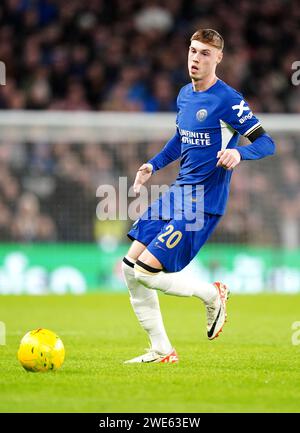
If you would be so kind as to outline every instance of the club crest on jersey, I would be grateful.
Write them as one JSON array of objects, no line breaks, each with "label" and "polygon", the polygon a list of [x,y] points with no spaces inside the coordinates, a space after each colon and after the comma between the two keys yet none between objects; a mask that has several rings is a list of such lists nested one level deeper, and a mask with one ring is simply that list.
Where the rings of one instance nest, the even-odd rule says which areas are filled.
[{"label": "club crest on jersey", "polygon": [[206,109],[200,109],[196,114],[196,116],[197,120],[201,122],[205,120],[206,119],[208,114]]}]

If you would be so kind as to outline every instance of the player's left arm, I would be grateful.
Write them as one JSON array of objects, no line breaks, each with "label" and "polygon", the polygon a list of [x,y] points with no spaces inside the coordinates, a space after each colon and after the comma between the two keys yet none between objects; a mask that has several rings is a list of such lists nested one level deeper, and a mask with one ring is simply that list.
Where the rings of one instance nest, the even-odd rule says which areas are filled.
[{"label": "player's left arm", "polygon": [[260,159],[275,153],[275,144],[273,140],[266,132],[257,118],[252,112],[245,101],[241,97],[234,100],[231,105],[231,110],[227,110],[224,120],[239,133],[249,139],[251,143],[245,146],[240,146],[235,149],[224,149],[218,152],[217,156],[218,160],[217,166],[221,166],[226,169],[232,169],[238,165],[241,160],[251,160]]}]

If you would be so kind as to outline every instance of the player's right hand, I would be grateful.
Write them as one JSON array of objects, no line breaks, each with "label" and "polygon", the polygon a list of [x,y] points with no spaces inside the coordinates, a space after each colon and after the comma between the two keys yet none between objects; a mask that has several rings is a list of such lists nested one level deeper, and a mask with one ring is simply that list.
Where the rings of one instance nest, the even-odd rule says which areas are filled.
[{"label": "player's right hand", "polygon": [[142,185],[150,178],[152,174],[153,168],[152,164],[147,163],[145,164],[144,164],[138,169],[133,187],[134,192],[139,193],[140,191],[141,185]]}]

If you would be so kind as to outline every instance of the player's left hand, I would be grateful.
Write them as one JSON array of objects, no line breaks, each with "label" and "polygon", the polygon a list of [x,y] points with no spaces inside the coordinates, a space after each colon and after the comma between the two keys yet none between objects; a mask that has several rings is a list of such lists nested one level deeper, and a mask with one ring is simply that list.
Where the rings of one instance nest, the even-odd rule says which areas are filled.
[{"label": "player's left hand", "polygon": [[223,167],[224,169],[231,170],[238,165],[241,159],[241,156],[237,149],[226,149],[219,151],[217,154],[217,158],[219,158],[217,165]]}]

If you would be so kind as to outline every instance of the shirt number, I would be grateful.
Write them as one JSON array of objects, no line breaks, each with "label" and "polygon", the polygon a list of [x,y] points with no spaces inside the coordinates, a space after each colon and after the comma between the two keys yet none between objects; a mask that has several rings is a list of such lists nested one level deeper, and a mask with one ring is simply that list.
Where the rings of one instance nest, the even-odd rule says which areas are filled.
[{"label": "shirt number", "polygon": [[166,231],[162,234],[158,236],[158,240],[162,242],[163,243],[165,242],[165,238],[168,237],[168,238],[166,241],[166,246],[171,249],[172,248],[174,248],[180,241],[182,237],[182,232],[178,231],[180,230],[174,231],[174,226],[171,224],[166,227]]}]

